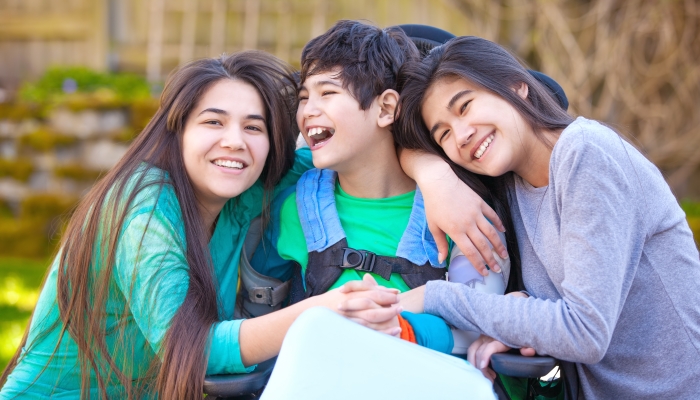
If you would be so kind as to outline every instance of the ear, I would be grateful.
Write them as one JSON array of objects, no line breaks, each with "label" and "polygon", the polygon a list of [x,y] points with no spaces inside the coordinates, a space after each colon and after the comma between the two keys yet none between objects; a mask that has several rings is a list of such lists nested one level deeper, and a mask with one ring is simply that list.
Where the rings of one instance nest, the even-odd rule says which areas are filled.
[{"label": "ear", "polygon": [[390,125],[394,122],[395,114],[398,102],[399,96],[398,92],[392,89],[388,89],[381,93],[376,100],[380,108],[377,123],[379,127],[384,128]]},{"label": "ear", "polygon": [[521,82],[519,87],[513,89],[523,100],[526,100],[529,92],[529,88],[527,84],[525,82]]}]

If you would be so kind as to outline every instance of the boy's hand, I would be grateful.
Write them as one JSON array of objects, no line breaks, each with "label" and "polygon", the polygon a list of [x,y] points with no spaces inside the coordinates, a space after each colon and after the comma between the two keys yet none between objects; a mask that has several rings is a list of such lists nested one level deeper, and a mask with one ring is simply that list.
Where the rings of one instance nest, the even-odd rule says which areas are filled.
[{"label": "boy's hand", "polygon": [[496,227],[504,233],[505,229],[498,215],[472,190],[458,178],[447,164],[437,156],[418,151],[403,150],[400,155],[401,165],[405,172],[416,181],[423,195],[428,226],[436,242],[441,262],[447,257],[449,246],[445,236],[448,235],[462,251],[476,269],[484,276],[488,273],[486,265],[492,266],[495,272],[500,272],[500,268],[493,255],[489,242],[502,258],[508,258],[507,250],[497,234]]}]

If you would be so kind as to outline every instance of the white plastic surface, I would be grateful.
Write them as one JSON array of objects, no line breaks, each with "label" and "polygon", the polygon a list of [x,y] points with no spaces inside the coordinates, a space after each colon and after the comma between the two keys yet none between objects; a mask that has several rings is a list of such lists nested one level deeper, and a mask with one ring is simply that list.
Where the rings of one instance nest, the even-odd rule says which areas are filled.
[{"label": "white plastic surface", "polygon": [[495,399],[491,382],[464,360],[437,352],[363,327],[340,316],[325,308],[314,308],[303,313],[292,326],[286,336],[272,376],[262,396],[262,400],[307,399],[362,400],[396,399],[409,400],[416,399]]}]

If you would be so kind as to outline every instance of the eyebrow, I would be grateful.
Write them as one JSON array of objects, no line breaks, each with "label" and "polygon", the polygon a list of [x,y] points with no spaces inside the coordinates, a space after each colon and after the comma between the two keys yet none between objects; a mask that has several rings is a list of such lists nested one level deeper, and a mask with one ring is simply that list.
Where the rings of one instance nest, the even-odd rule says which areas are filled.
[{"label": "eyebrow", "polygon": [[[229,116],[230,114],[225,110],[220,109],[216,108],[207,108],[199,113],[198,115],[201,115],[207,112],[210,112],[222,115]],[[263,116],[259,114],[248,114],[250,115],[246,115],[245,119],[248,120],[258,120],[264,122],[262,123],[266,123],[266,120]]]},{"label": "eyebrow", "polygon": [[221,109],[215,108],[209,108],[202,110],[198,115],[198,116],[203,114],[207,112],[211,112],[214,113],[228,116],[230,114],[226,111]]},{"label": "eyebrow", "polygon": [[257,114],[248,114],[245,119],[249,119],[262,121],[263,123],[267,123],[266,122],[265,118],[261,115]]},{"label": "eyebrow", "polygon": [[[330,85],[342,88],[341,84],[335,81],[328,80],[324,80],[322,81],[318,81],[313,84],[313,86],[317,86]],[[306,86],[307,85],[301,85],[300,90],[308,90]]]},{"label": "eyebrow", "polygon": [[469,94],[470,93],[474,91],[467,89],[464,90],[459,92],[452,97],[447,106],[447,109],[450,110],[459,99],[465,95]]}]

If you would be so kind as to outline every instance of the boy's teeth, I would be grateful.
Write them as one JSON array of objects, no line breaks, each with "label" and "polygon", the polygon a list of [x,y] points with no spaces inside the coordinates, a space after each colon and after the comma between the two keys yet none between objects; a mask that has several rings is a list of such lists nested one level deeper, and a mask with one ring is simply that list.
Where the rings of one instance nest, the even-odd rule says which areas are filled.
[{"label": "boy's teeth", "polygon": [[334,134],[334,130],[332,129],[326,129],[319,127],[313,127],[315,128],[310,128],[308,131],[308,136],[311,137],[315,136],[320,135],[325,131],[328,131],[331,135]]},{"label": "boy's teeth", "polygon": [[214,163],[215,165],[224,167],[229,168],[242,169],[244,165],[240,162],[228,160],[215,160]]}]

